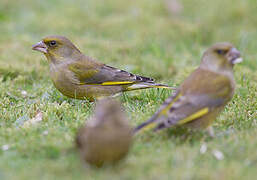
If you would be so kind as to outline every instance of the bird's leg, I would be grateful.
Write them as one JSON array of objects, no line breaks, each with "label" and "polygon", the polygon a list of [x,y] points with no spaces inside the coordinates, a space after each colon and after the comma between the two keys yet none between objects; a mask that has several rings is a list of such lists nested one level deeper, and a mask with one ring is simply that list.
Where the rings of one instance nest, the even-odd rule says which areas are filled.
[{"label": "bird's leg", "polygon": [[215,137],[215,133],[213,127],[212,126],[208,126],[210,127],[206,127],[208,128],[206,129],[210,137],[214,138]]}]

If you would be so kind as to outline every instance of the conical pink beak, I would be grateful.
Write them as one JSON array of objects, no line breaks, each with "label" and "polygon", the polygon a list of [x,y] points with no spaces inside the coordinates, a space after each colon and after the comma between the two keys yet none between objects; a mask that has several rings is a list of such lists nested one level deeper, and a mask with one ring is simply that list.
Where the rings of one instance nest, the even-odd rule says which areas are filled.
[{"label": "conical pink beak", "polygon": [[243,57],[242,59],[240,52],[235,48],[233,48],[229,51],[228,56],[229,60],[233,65],[239,63],[243,61]]},{"label": "conical pink beak", "polygon": [[42,41],[41,41],[37,43],[32,46],[32,49],[43,53],[47,53],[47,48],[46,44]]}]

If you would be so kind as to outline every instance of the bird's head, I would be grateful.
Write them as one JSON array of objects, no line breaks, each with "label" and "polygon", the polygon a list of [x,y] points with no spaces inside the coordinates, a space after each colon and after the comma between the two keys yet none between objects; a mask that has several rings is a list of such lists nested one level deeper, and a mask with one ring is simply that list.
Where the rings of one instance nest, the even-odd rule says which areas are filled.
[{"label": "bird's head", "polygon": [[228,70],[232,70],[234,65],[238,63],[242,62],[243,59],[242,59],[239,51],[230,43],[226,42],[221,42],[223,43],[217,43],[212,46],[208,49],[206,50],[202,58],[201,67],[207,68],[211,70],[218,71]]},{"label": "bird's head", "polygon": [[111,127],[119,127],[126,126],[128,125],[127,118],[121,104],[117,101],[113,99],[108,98],[104,98],[106,99],[99,100],[97,104],[96,103],[95,114],[96,124],[98,125],[102,125],[106,127],[108,126]]},{"label": "bird's head", "polygon": [[48,60],[53,63],[58,62],[69,59],[75,58],[81,54],[79,50],[76,47],[70,40],[65,37],[61,36],[48,36],[44,38],[39,42],[32,46],[32,49],[40,52],[44,53]]}]

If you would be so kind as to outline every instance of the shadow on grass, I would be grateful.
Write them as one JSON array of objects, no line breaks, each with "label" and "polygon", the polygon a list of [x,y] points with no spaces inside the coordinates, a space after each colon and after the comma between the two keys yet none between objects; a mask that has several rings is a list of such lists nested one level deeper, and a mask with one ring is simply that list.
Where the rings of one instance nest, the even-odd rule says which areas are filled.
[{"label": "shadow on grass", "polygon": [[175,128],[170,128],[163,130],[159,132],[144,132],[144,134],[137,134],[135,138],[137,142],[138,141],[144,142],[157,141],[155,140],[162,141],[170,141],[176,144],[177,145],[182,145],[186,143],[189,143],[193,145],[194,143],[198,143],[203,141],[206,142],[211,141],[213,138],[204,130],[192,130],[188,128],[180,127],[173,127]]}]

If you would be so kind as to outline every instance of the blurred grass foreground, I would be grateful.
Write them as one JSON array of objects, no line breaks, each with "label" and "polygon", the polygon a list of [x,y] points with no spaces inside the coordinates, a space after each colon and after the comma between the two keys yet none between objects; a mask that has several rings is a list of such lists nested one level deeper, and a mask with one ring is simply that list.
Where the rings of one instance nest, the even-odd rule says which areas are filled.
[{"label": "blurred grass foreground", "polygon": [[[255,179],[257,175],[256,169],[257,163],[256,115],[257,107],[257,78],[256,74],[257,66],[257,30],[257,19],[256,14],[257,2],[253,0],[218,0],[214,1],[198,0],[148,0],[132,1],[110,0],[80,0],[76,1],[68,0],[0,0],[0,161],[0,179],[125,179]],[[134,145],[127,159],[116,167],[108,167],[100,169],[85,168],[82,164],[76,151],[73,147],[75,134],[77,130],[91,114],[94,104],[83,101],[69,99],[61,95],[53,86],[48,74],[48,66],[46,60],[40,53],[32,52],[31,45],[39,41],[42,37],[53,34],[64,35],[71,39],[84,53],[110,65],[130,71],[141,75],[153,77],[158,81],[172,85],[179,85],[187,75],[198,66],[202,52],[214,42],[227,41],[233,43],[241,52],[245,62],[234,68],[237,85],[235,96],[215,123],[214,127],[217,137],[210,139],[205,133],[185,134],[171,130],[164,131],[158,134],[144,134],[135,138]],[[121,98],[132,125],[136,125],[148,119],[158,108],[163,101],[170,95],[170,91],[152,89],[124,94]],[[24,123],[36,117],[41,117],[40,122],[35,125],[24,128]]]}]

